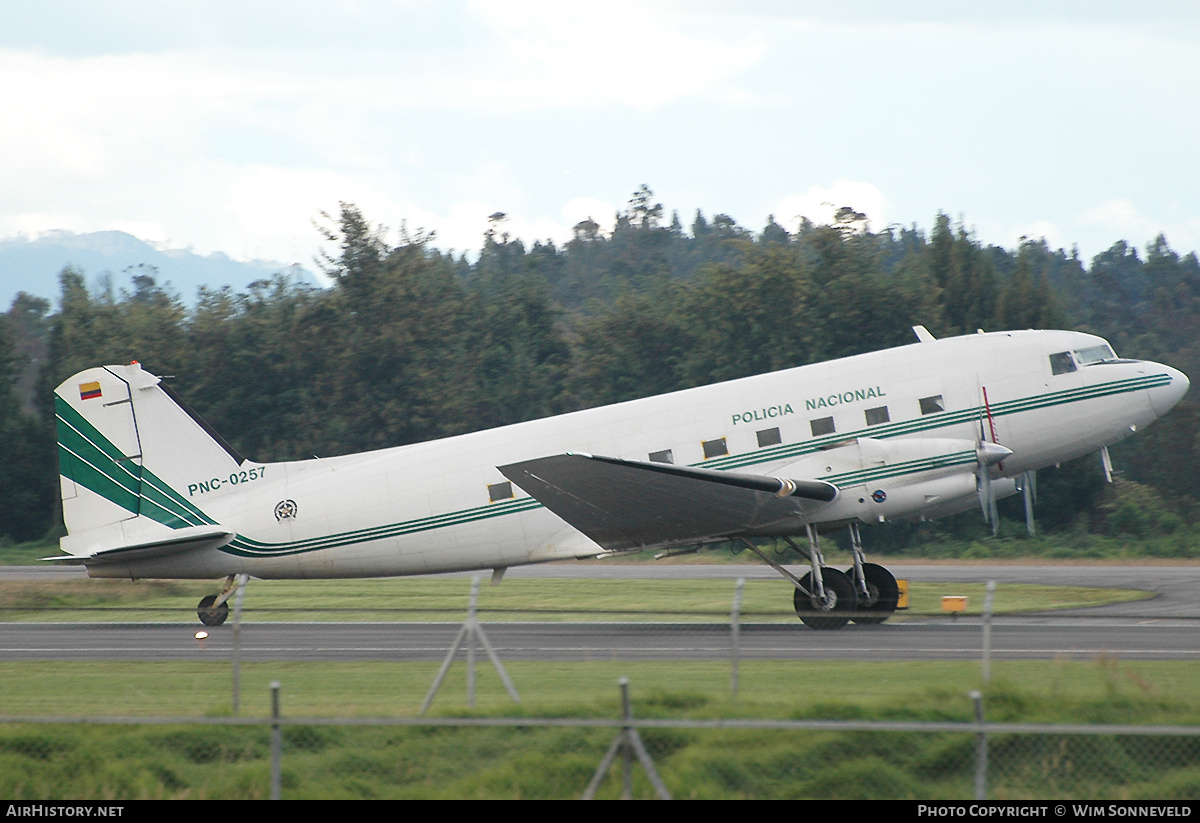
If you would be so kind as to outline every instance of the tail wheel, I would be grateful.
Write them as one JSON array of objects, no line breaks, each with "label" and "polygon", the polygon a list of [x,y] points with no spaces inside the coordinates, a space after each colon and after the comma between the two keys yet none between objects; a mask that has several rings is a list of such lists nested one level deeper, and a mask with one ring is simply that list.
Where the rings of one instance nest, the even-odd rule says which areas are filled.
[{"label": "tail wheel", "polygon": [[214,605],[217,599],[217,595],[209,595],[202,599],[197,608],[197,615],[202,623],[207,626],[219,626],[226,621],[229,611],[228,602],[223,602],[218,606]]},{"label": "tail wheel", "polygon": [[899,596],[899,588],[895,578],[885,567],[871,563],[863,563],[862,570],[868,593],[866,597],[859,595],[858,610],[862,612],[871,612],[870,616],[858,616],[851,619],[856,623],[869,625],[882,623],[890,617],[897,607]]},{"label": "tail wheel", "polygon": [[[846,575],[837,569],[822,567],[820,571],[825,595],[823,599],[806,595],[797,589],[794,595],[794,607],[800,620],[811,628],[819,630],[829,630],[841,628],[849,622],[848,614],[857,610],[858,600],[852,581]],[[813,591],[812,576],[810,572],[801,579],[801,585],[809,591]]]}]

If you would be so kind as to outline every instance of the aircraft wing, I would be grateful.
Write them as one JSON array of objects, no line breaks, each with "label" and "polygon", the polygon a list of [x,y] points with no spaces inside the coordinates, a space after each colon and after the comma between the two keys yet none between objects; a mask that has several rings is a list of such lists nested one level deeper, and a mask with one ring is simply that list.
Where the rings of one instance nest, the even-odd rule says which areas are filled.
[{"label": "aircraft wing", "polygon": [[737,536],[793,534],[802,527],[808,515],[832,501],[837,496],[836,486],[820,480],[792,480],[628,460],[577,453],[569,453],[497,467],[507,478],[576,529],[608,551],[619,551],[658,546],[697,543]]}]

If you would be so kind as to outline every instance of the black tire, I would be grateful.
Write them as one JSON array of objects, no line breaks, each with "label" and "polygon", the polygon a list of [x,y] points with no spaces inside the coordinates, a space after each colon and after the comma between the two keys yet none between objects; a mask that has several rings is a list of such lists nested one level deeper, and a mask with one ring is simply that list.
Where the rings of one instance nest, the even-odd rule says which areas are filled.
[{"label": "black tire", "polygon": [[[857,595],[850,579],[839,570],[822,566],[821,575],[827,602],[814,602],[815,598],[810,598],[797,589],[794,595],[794,607],[800,620],[812,629],[821,630],[830,630],[842,628],[849,622],[849,617],[840,615],[852,613],[857,610]],[[811,573],[801,578],[801,583],[807,590],[813,590]]]},{"label": "black tire", "polygon": [[[871,616],[860,616],[852,618],[853,622],[866,625],[881,624],[893,614],[897,607],[899,596],[899,588],[895,578],[886,568],[877,564],[867,563],[862,565],[863,576],[869,593],[867,598],[860,597],[857,608],[861,612],[871,612]],[[852,568],[849,573],[853,574]]]},{"label": "black tire", "polygon": [[214,606],[217,598],[214,594],[202,599],[197,608],[197,616],[204,625],[212,627],[222,625],[227,619],[229,610],[228,603],[224,602],[218,606]]}]

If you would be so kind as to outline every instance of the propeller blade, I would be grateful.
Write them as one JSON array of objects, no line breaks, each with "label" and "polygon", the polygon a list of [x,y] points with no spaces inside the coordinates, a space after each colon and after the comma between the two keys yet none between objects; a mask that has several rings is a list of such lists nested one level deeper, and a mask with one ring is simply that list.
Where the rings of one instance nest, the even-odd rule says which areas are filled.
[{"label": "propeller blade", "polygon": [[990,473],[990,467],[999,463],[1013,454],[1012,450],[998,444],[981,440],[977,446],[977,458],[978,466],[977,473],[980,502],[985,522],[992,526],[993,536],[998,533],[999,521],[996,497],[992,488]]},{"label": "propeller blade", "polygon": [[987,465],[980,463],[977,470],[977,486],[981,509],[985,523],[993,525],[994,496],[991,486],[990,472]]}]

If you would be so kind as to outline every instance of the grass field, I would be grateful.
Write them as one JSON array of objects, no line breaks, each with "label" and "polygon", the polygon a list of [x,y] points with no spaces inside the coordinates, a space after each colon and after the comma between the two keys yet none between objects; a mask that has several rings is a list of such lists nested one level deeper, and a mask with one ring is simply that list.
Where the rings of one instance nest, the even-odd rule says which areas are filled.
[{"label": "grass field", "polygon": [[[743,661],[740,666],[740,695],[731,697],[729,663],[611,661],[568,663],[505,662],[522,702],[514,704],[482,654],[478,665],[476,710],[488,714],[544,716],[618,716],[618,677],[629,677],[638,716],[666,712],[669,716],[706,717],[843,718],[971,720],[969,690],[983,688],[978,662]],[[20,661],[0,663],[0,716],[160,716],[223,717],[231,712],[231,665],[227,659],[188,663]],[[992,664],[993,680],[1039,697],[1022,706],[1009,702],[990,707],[989,719],[1058,722],[1200,723],[1200,663],[1140,661],[1066,657],[1050,662],[997,661]],[[390,717],[415,715],[434,678],[438,663],[252,663],[241,665],[241,715],[268,716],[270,682],[280,681],[286,715],[310,717]],[[465,664],[455,663],[432,709],[457,715],[466,711]]]},{"label": "grass field", "polygon": [[[517,620],[728,621],[734,595],[734,582],[719,580],[612,580],[588,578],[581,566],[581,577],[570,579],[507,579],[498,586],[481,585],[479,604],[482,620]],[[320,620],[459,620],[468,606],[471,580],[463,577],[418,577],[371,580],[250,581],[243,601],[247,619],[299,621]],[[198,599],[215,591],[212,581],[133,581],[78,579],[43,581],[9,581],[0,583],[0,621],[192,621]],[[1150,597],[1149,593],[1126,590],[1010,584],[998,585],[994,607],[999,614],[1102,605]],[[791,587],[784,580],[751,580],[746,582],[741,611],[746,621],[794,622]],[[912,583],[910,614],[939,613],[943,595],[967,595],[970,613],[980,613],[984,602],[984,584]]]},{"label": "grass field", "polygon": [[[242,716],[267,717],[271,681],[280,681],[284,717],[355,717],[358,726],[304,725],[284,727],[283,798],[578,798],[613,739],[615,730],[547,727],[489,728],[388,727],[364,719],[414,715],[437,667],[431,664],[279,664],[244,664]],[[508,668],[523,700],[514,706],[492,672],[481,668],[476,710],[465,710],[462,665],[456,666],[433,708],[434,716],[619,717],[618,677],[629,677],[635,718],[968,721],[973,717],[968,690],[980,687],[978,665],[969,663],[828,663],[743,663],[740,698],[730,696],[728,666],[710,663],[512,663]],[[868,798],[967,799],[973,796],[975,734],[955,733],[667,729],[644,729],[642,735],[658,773],[676,798]],[[6,723],[0,718],[0,796],[12,799],[263,798],[269,790],[269,735],[267,727]],[[989,787],[991,798],[1194,798],[1200,795],[1200,738],[996,735],[991,742]],[[1050,663],[999,663],[983,698],[989,721],[1175,724],[1200,724],[1200,664],[1061,659]],[[224,717],[230,710],[228,663],[115,663],[0,663],[0,717],[27,715]],[[635,797],[651,797],[653,791],[640,768],[634,770]],[[620,777],[608,777],[599,796],[616,797]]]}]

